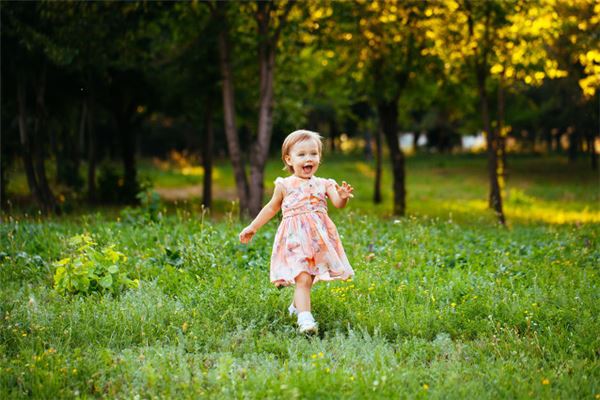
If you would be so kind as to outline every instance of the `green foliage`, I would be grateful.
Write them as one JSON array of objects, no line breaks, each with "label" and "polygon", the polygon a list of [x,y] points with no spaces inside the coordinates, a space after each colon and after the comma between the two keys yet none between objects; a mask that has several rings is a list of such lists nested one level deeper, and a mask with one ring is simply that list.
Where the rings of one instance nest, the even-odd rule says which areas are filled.
[{"label": "green foliage", "polygon": [[54,277],[54,289],[62,295],[73,294],[87,295],[93,292],[119,294],[125,289],[138,287],[139,283],[138,279],[130,279],[125,269],[126,256],[120,252],[114,250],[115,245],[106,246],[99,250],[92,237],[85,233],[70,238],[68,242],[69,251],[68,256],[54,263],[56,270]]},{"label": "green foliage", "polygon": [[160,204],[160,197],[157,192],[148,189],[140,192],[136,196],[139,201],[144,214],[148,220],[156,222],[162,217],[159,212]]},{"label": "green foliage", "polygon": [[147,186],[146,188],[138,193],[136,197],[140,204],[138,207],[127,207],[122,210],[120,214],[123,219],[130,223],[137,223],[142,224],[159,222],[163,217],[160,208],[161,204],[160,197],[157,193]]},{"label": "green foliage", "polygon": [[[491,223],[459,224],[444,219],[412,218],[396,221],[350,211],[333,216],[357,276],[350,282],[317,283],[312,292],[313,309],[321,330],[321,335],[310,339],[295,334],[295,324],[285,313],[293,292],[289,289],[277,290],[268,283],[268,263],[276,222],[266,225],[247,247],[238,244],[236,235],[242,225],[226,218],[214,223],[185,212],[164,216],[160,223],[138,223],[96,214],[54,221],[8,221],[0,227],[0,352],[0,398],[155,397],[307,397],[389,398],[393,397],[482,398],[586,398],[599,393],[598,342],[600,235],[598,224],[568,225],[536,224],[500,229]],[[94,261],[94,271],[118,264],[120,272],[127,270],[125,255],[131,272],[144,284],[119,296],[81,296],[71,302],[48,287],[43,261],[69,257],[63,268]],[[89,232],[64,242],[82,229]],[[27,274],[16,273],[28,265]],[[101,247],[94,242],[115,244]]]},{"label": "green foliage", "polygon": [[[235,220],[236,209],[208,218],[206,212],[192,213],[181,204],[172,213],[157,205],[162,218],[152,221],[141,206],[130,219],[126,212],[71,215],[60,218],[8,217],[0,227],[0,398],[262,398],[530,398],[593,398],[600,393],[600,338],[600,235],[598,193],[590,189],[597,179],[591,172],[542,158],[510,157],[511,174],[507,184],[507,209],[514,214],[508,228],[497,228],[485,204],[485,157],[410,157],[408,183],[412,216],[398,220],[388,218],[385,207],[373,208],[370,164],[340,157],[326,157],[319,175],[355,183],[356,196],[345,210],[329,210],[357,276],[350,282],[317,283],[312,292],[313,312],[320,325],[320,335],[310,338],[298,335],[286,309],[292,298],[292,288],[277,290],[268,282],[269,261],[277,220],[265,225],[247,246],[238,243],[237,235],[244,224]],[[103,269],[112,264],[102,252],[107,247],[117,254],[119,270],[141,281],[138,290],[126,290],[119,295],[63,296],[52,288],[53,259],[88,260],[92,249],[102,259]],[[218,165],[220,187],[232,187],[233,179],[230,169]],[[282,173],[279,159],[267,167],[268,184]],[[384,198],[389,198],[389,174],[384,174]],[[76,236],[75,245],[66,239]]]}]

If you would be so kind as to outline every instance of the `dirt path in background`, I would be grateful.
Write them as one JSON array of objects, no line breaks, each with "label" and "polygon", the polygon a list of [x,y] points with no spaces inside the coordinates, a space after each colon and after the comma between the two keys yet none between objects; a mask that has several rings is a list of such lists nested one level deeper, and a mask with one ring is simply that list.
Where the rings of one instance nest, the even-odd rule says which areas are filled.
[{"label": "dirt path in background", "polygon": [[[201,198],[202,194],[202,185],[192,185],[194,186],[172,187],[155,187],[154,190],[158,193],[162,200],[169,202],[174,201],[190,200],[196,198]],[[228,189],[213,187],[213,198],[216,198],[226,200],[236,200],[237,198],[236,190],[234,188]]]}]

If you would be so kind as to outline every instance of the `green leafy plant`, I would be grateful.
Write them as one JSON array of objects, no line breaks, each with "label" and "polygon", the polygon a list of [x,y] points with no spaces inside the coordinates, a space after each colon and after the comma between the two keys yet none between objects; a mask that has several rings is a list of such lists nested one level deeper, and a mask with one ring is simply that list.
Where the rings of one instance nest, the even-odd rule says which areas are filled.
[{"label": "green leafy plant", "polygon": [[127,257],[122,253],[114,249],[114,244],[99,249],[90,235],[85,233],[70,238],[68,242],[70,255],[54,263],[57,268],[54,277],[54,289],[63,295],[70,294],[81,294],[86,295],[94,292],[118,294],[126,289],[138,287],[138,279],[130,279],[124,267]]},{"label": "green leafy plant", "polygon": [[160,210],[161,204],[160,197],[158,193],[152,190],[152,184],[149,180],[142,184],[143,190],[136,195],[139,205],[136,207],[126,207],[121,212],[121,216],[125,222],[136,224],[145,224],[149,222],[159,222],[162,220],[163,216]]},{"label": "green leafy plant", "polygon": [[157,222],[162,218],[160,211],[160,197],[158,193],[154,191],[148,187],[139,192],[136,197],[140,203],[140,207],[142,214],[146,220],[150,221]]}]

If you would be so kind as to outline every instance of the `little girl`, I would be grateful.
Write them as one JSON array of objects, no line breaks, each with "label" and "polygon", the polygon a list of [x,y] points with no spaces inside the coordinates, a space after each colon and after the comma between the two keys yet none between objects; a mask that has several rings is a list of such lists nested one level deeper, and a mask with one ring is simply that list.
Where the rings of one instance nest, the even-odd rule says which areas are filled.
[{"label": "little girl", "polygon": [[327,214],[327,196],[336,208],[344,208],[354,189],[344,181],[340,187],[333,179],[325,179],[314,176],[320,164],[322,145],[321,138],[317,133],[305,130],[297,130],[287,136],[282,146],[282,159],[291,175],[286,178],[276,178],[273,197],[252,222],[238,235],[241,243],[248,243],[257,231],[282,209],[283,218],[275,237],[271,259],[270,272],[270,281],[279,287],[295,284],[294,299],[289,308],[290,315],[297,314],[300,333],[316,333],[317,325],[311,313],[310,292],[312,285],[318,281],[345,280],[353,276],[354,272],[348,261],[335,226]]}]

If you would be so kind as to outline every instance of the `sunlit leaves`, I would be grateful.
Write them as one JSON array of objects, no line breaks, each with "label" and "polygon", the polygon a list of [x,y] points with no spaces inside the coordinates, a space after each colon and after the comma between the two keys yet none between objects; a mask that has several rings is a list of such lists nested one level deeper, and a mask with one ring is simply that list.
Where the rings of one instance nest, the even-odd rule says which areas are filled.
[{"label": "sunlit leaves", "polygon": [[126,256],[115,249],[115,245],[109,245],[99,250],[95,242],[89,234],[84,233],[71,237],[68,241],[68,256],[54,263],[56,270],[54,274],[54,287],[56,291],[64,295],[71,294],[80,294],[85,295],[96,292],[117,294],[128,288],[135,288],[139,283],[137,279],[131,279],[126,272],[121,270],[127,260]]}]

